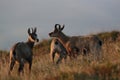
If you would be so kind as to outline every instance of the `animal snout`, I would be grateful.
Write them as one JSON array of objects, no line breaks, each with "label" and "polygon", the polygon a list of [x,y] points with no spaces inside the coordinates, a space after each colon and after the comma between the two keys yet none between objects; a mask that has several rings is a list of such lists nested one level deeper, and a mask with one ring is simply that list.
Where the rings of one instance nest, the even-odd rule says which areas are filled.
[{"label": "animal snout", "polygon": [[53,35],[52,34],[52,33],[53,32],[49,33],[49,36]]},{"label": "animal snout", "polygon": [[36,39],[36,42],[39,42],[39,39]]}]

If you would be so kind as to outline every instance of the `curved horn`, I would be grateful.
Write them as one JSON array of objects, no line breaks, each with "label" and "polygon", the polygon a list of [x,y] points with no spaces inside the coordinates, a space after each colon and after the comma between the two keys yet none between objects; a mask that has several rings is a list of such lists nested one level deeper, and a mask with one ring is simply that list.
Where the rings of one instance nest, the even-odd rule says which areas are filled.
[{"label": "curved horn", "polygon": [[28,28],[28,34],[31,34],[30,28]]},{"label": "curved horn", "polygon": [[31,28],[32,29],[32,33],[35,31],[33,30],[35,29]]},{"label": "curved horn", "polygon": [[60,24],[59,26],[59,30],[62,31],[64,29],[65,25],[62,26],[62,28]]},{"label": "curved horn", "polygon": [[35,26],[34,31],[35,34],[37,30],[37,29]]},{"label": "curved horn", "polygon": [[57,26],[61,27],[60,26],[62,25],[58,24],[55,24],[55,29],[58,29]]},{"label": "curved horn", "polygon": [[61,29],[62,30],[63,30],[65,26],[64,23]]}]

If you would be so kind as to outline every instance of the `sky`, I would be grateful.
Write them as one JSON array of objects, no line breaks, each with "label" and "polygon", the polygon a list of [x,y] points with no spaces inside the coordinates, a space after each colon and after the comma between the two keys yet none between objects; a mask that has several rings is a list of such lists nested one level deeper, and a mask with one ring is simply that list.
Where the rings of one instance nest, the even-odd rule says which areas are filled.
[{"label": "sky", "polygon": [[120,30],[120,0],[0,0],[0,50],[9,50],[14,43],[24,41],[26,41],[28,36],[27,31],[29,27],[37,27],[37,31],[38,37],[40,40],[45,39],[49,39],[48,33],[49,33],[54,30],[54,26],[57,22],[57,24],[65,24],[65,27],[63,31],[66,35],[72,36],[83,35],[87,35],[92,33],[96,33],[105,31]]}]

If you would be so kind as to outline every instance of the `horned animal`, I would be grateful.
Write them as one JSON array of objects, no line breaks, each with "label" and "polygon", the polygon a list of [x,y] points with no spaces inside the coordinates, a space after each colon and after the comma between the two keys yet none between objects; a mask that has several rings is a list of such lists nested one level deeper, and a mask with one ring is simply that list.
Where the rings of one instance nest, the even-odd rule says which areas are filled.
[{"label": "horned animal", "polygon": [[69,36],[65,35],[62,31],[64,29],[64,25],[63,24],[62,28],[60,24],[55,24],[55,27],[53,32],[49,33],[50,38],[51,37],[55,37],[59,39],[65,47],[67,51],[70,56],[75,58],[75,55],[77,55],[81,53],[81,52],[85,52],[86,54],[86,51],[92,53],[94,53],[94,59],[97,58],[98,59],[100,55],[101,45],[102,47],[102,42],[96,35],[86,36]]},{"label": "horned animal", "polygon": [[56,38],[55,38],[53,39],[52,40],[50,50],[50,55],[51,59],[53,62],[54,64],[54,59],[56,52],[59,56],[59,57],[56,63],[56,64],[60,63],[60,61],[64,58],[66,61],[67,55],[68,54],[66,49],[60,41]]},{"label": "horned animal", "polygon": [[[24,65],[27,61],[29,65],[29,71],[31,72],[32,63],[33,55],[32,48],[33,50],[34,43],[39,41],[39,38],[38,40],[36,32],[37,28],[35,28],[33,29],[34,28],[29,28],[28,31],[28,36],[29,34],[28,41],[26,42],[19,42],[13,45],[13,46],[10,50],[10,61],[9,74],[11,74],[11,70],[12,71],[14,66],[16,62],[19,63],[18,74],[20,75],[21,72],[25,72],[23,71]],[[32,30],[32,33],[31,31]]]}]

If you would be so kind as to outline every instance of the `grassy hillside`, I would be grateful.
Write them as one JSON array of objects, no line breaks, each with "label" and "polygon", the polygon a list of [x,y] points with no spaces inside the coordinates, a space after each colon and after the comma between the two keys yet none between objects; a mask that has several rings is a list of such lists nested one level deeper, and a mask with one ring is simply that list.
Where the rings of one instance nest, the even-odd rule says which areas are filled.
[{"label": "grassy hillside", "polygon": [[64,62],[58,65],[51,63],[49,53],[49,48],[51,40],[43,40],[33,48],[34,54],[33,63],[31,75],[28,74],[28,66],[26,63],[25,68],[25,73],[23,76],[19,76],[15,73],[17,73],[18,64],[16,64],[13,71],[11,76],[8,75],[9,60],[9,56],[8,52],[4,51],[0,51],[0,80],[120,80],[120,41],[119,36],[120,38],[120,33],[117,31],[114,31],[110,32],[106,32],[97,34],[102,40],[103,41],[102,52],[103,60],[100,62],[90,62],[85,59],[85,57],[83,60],[83,56],[78,56],[78,58],[74,60],[70,61],[69,59],[65,64]]}]

